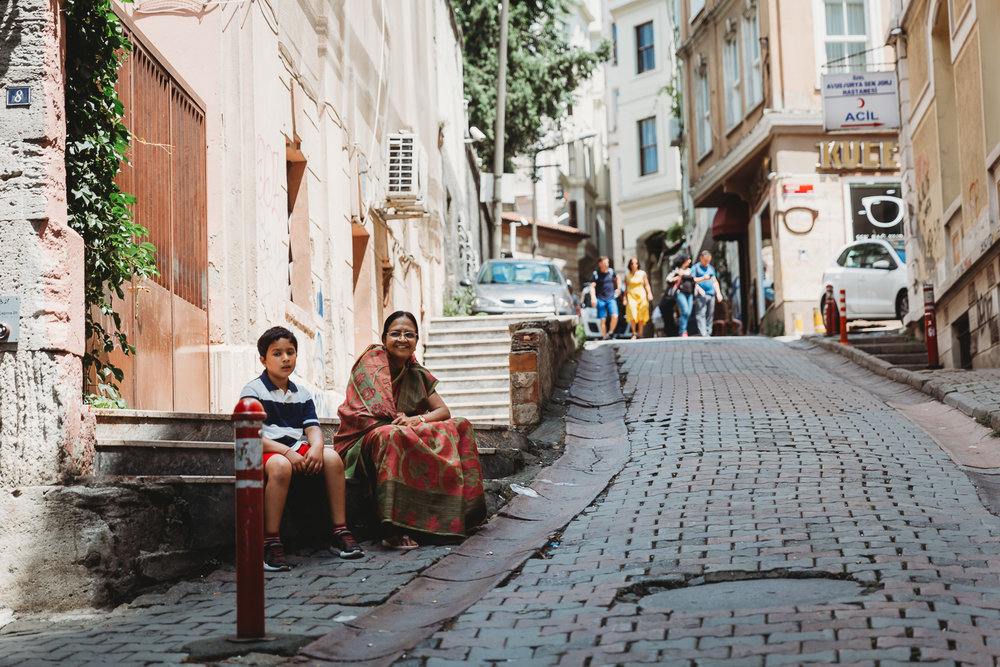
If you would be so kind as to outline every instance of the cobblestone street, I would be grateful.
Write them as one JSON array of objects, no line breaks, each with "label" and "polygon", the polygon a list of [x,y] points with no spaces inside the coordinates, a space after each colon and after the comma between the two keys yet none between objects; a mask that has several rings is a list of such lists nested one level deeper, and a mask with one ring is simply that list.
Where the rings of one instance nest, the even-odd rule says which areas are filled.
[{"label": "cobblestone street", "polygon": [[[993,664],[1000,653],[1000,520],[986,512],[966,474],[922,431],[864,386],[873,375],[850,365],[858,380],[847,381],[814,361],[822,353],[769,340],[730,338],[677,344],[656,341],[618,346],[628,410],[632,457],[601,498],[568,526],[543,557],[529,560],[519,574],[487,596],[412,654],[433,665],[510,660],[523,664],[776,664],[827,663],[890,664],[911,662]],[[726,600],[704,589],[699,610],[662,610],[643,594],[722,581],[779,577],[772,582],[774,594],[789,593],[789,601],[774,603],[738,594],[737,583]],[[794,604],[794,577],[858,582],[858,593],[826,604]],[[916,402],[928,399],[897,384],[895,399]]]},{"label": "cobblestone street", "polygon": [[[894,383],[804,342],[728,338],[707,340],[642,341],[615,345],[628,410],[622,423],[620,402],[580,407],[588,393],[599,395],[599,383],[581,370],[570,394],[581,403],[567,414],[567,454],[531,484],[541,498],[512,503],[485,529],[460,547],[426,547],[404,555],[372,547],[366,560],[347,562],[327,556],[299,554],[295,571],[268,577],[268,630],[275,634],[297,633],[317,641],[296,664],[338,664],[337,642],[360,642],[355,655],[373,654],[365,664],[441,667],[461,664],[616,665],[647,663],[683,665],[865,664],[995,664],[1000,652],[1000,520],[985,510],[967,472],[982,479],[1000,471],[976,460],[974,442],[992,444],[988,429],[906,385]],[[231,635],[234,625],[232,572],[221,570],[201,582],[187,582],[114,611],[9,624],[0,635],[0,664],[167,664],[186,660],[185,646],[198,639]],[[604,491],[579,514],[554,497],[579,498],[579,480],[556,470],[605,449],[604,468],[617,469],[614,437],[597,436],[590,455],[570,445],[574,434],[614,432],[628,430],[630,452]],[[916,414],[929,403],[960,425],[932,438],[903,413]],[[552,501],[551,521],[562,527],[537,550],[517,545],[517,530],[545,535],[545,520],[530,517]],[[429,615],[457,602],[443,599],[459,588],[478,601],[443,625]],[[440,577],[451,557],[473,568],[461,585]],[[500,575],[504,549],[530,554],[510,576]],[[584,353],[588,367],[613,374],[606,348]],[[282,659],[255,654],[243,664],[275,664]],[[410,643],[379,651],[379,638]],[[597,471],[600,458],[582,468]]]}]

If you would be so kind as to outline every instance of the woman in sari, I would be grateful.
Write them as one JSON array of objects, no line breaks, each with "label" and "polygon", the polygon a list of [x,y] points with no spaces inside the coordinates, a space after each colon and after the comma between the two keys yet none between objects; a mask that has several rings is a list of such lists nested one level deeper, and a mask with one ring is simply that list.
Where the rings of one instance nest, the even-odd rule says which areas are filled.
[{"label": "woman in sari", "polygon": [[362,477],[372,488],[377,516],[385,534],[383,547],[404,550],[418,547],[410,532],[447,536],[462,536],[485,520],[486,512],[480,463],[473,428],[466,418],[451,418],[450,411],[435,389],[437,381],[414,357],[418,335],[416,318],[410,313],[398,310],[385,320],[381,345],[370,345],[353,365],[344,403],[339,407],[340,426],[333,442],[344,462],[346,478]]}]

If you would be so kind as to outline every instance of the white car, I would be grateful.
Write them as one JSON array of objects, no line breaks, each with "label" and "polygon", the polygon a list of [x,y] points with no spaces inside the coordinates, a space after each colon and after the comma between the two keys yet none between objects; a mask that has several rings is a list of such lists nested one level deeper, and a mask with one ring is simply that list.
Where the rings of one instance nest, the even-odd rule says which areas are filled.
[{"label": "white car", "polygon": [[826,313],[826,285],[833,285],[835,303],[839,303],[839,291],[845,289],[847,319],[902,319],[908,311],[908,298],[905,259],[902,239],[870,239],[853,242],[843,247],[833,265],[824,272],[820,300],[821,313]]}]

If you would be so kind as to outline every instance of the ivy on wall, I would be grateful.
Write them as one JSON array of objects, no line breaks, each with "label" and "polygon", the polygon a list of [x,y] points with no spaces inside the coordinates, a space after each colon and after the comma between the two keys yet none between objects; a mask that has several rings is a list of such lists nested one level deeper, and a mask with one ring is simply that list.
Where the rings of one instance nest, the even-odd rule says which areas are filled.
[{"label": "ivy on wall", "polygon": [[[117,402],[117,383],[123,379],[123,371],[107,361],[106,355],[118,347],[126,354],[135,354],[122,329],[122,320],[113,303],[114,296],[124,300],[124,288],[134,277],[141,280],[158,274],[155,265],[155,247],[142,239],[148,235],[148,230],[135,222],[129,207],[137,201],[133,196],[122,192],[115,181],[122,163],[127,160],[130,136],[122,121],[123,107],[115,87],[120,63],[127,58],[132,46],[112,8],[112,0],[63,0],[66,42],[65,85],[67,134],[66,152],[67,203],[69,225],[81,235],[85,244],[85,298],[87,309],[85,331],[88,344],[84,359],[85,378],[95,370],[98,396]],[[106,326],[109,317],[114,326]]]}]

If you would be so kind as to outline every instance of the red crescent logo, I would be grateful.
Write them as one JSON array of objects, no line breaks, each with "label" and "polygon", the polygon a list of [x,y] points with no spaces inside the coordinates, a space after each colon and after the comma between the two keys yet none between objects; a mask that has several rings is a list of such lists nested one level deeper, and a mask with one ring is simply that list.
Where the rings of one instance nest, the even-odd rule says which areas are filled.
[{"label": "red crescent logo", "polygon": [[864,108],[865,104],[865,102],[863,98],[859,98],[859,103],[858,108]]}]

